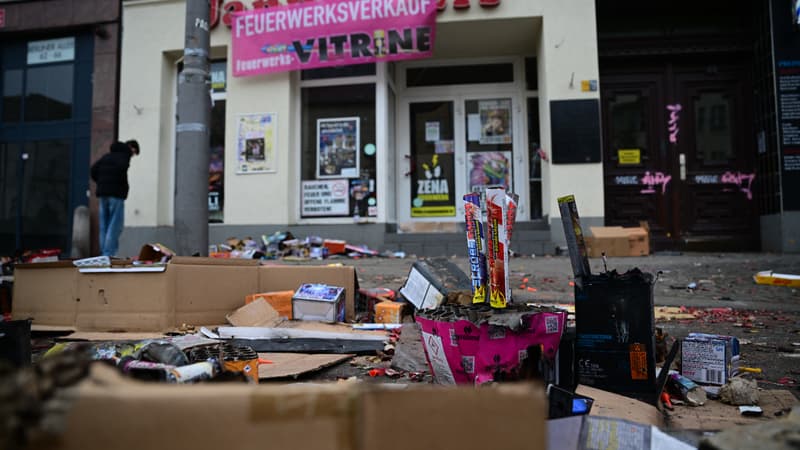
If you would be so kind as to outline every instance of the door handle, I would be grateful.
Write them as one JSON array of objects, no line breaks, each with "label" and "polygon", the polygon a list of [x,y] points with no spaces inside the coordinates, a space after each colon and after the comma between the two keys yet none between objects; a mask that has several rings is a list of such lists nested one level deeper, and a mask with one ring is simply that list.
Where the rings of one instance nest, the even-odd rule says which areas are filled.
[{"label": "door handle", "polygon": [[679,154],[679,163],[680,167],[679,168],[680,180],[685,181],[686,179],[686,158],[684,153],[680,153],[682,154]]},{"label": "door handle", "polygon": [[409,169],[404,174],[405,177],[410,177],[413,173],[415,169],[414,165],[414,161],[410,154],[405,154],[404,157],[409,163]]}]

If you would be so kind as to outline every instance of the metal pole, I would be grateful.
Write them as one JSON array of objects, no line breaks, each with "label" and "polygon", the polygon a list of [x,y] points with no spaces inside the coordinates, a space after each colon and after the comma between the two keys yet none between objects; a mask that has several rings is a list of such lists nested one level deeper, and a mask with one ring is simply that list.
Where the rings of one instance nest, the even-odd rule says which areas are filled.
[{"label": "metal pole", "polygon": [[176,171],[174,216],[177,247],[176,251],[179,255],[208,254],[208,171],[210,138],[209,134],[210,122],[209,35],[209,0],[186,0],[185,44],[183,66],[178,85]]}]

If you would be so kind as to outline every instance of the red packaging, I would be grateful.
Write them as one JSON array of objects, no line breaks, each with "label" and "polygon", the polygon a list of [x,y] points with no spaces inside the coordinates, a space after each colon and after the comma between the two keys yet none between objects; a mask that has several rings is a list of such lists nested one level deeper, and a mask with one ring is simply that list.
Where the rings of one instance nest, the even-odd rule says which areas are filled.
[{"label": "red packaging", "polygon": [[511,292],[507,268],[508,262],[508,244],[506,223],[508,212],[505,189],[499,189],[491,188],[486,190],[487,214],[487,228],[488,232],[487,241],[488,252],[487,257],[489,277],[489,293],[490,305],[494,308],[505,308],[511,297]]}]

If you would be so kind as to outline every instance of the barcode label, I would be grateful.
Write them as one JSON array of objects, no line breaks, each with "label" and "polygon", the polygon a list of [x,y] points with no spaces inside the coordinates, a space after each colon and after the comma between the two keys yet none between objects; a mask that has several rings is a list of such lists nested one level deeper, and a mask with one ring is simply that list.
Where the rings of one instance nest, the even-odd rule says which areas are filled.
[{"label": "barcode label", "polygon": [[723,384],[723,371],[710,369],[705,369],[705,381],[710,383]]},{"label": "barcode label", "polygon": [[458,339],[454,328],[449,328],[449,329],[450,340],[451,346],[456,347],[458,346]]},{"label": "barcode label", "polygon": [[528,355],[527,349],[522,349],[518,351],[518,362],[521,363],[525,360],[527,359]]},{"label": "barcode label", "polygon": [[475,367],[474,369],[475,361],[475,357],[473,356],[462,356],[461,361],[462,367],[466,373],[470,373],[471,374],[475,372]]},{"label": "barcode label", "polygon": [[557,316],[547,316],[545,319],[545,328],[547,334],[557,333],[559,330],[559,321]]}]

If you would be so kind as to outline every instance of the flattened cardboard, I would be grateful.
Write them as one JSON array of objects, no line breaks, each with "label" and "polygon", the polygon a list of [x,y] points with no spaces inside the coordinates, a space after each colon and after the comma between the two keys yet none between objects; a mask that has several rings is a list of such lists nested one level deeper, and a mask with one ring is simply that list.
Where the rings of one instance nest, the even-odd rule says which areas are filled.
[{"label": "flattened cardboard", "polygon": [[315,354],[293,353],[259,353],[259,358],[271,361],[271,364],[263,364],[259,366],[259,376],[260,380],[292,377],[296,378],[302,375],[321,370],[349,359],[354,355],[346,354]]},{"label": "flattened cardboard", "polygon": [[118,341],[138,341],[150,339],[160,339],[166,336],[164,333],[154,332],[135,332],[137,333],[123,332],[118,333],[110,332],[94,332],[78,331],[65,336],[56,338],[56,341],[90,341],[95,342]]},{"label": "flattened cardboard", "polygon": [[451,448],[462,450],[485,450],[489,448],[543,450],[545,446],[545,403],[543,389],[534,385],[500,386],[484,389],[411,386],[401,391],[356,383],[257,385],[231,383],[176,385],[138,382],[121,378],[115,369],[95,363],[89,378],[82,383],[64,399],[67,414],[62,434],[48,439],[37,433],[28,448],[61,450],[112,449],[120,450],[167,449],[217,450],[222,449],[252,450],[301,448],[307,450],[388,450],[416,448]]},{"label": "flattened cardboard", "polygon": [[[32,317],[35,325],[74,327],[83,331],[165,331],[184,324],[201,325],[226,323],[226,315],[243,305],[245,297],[255,292],[265,292],[281,290],[295,290],[302,282],[323,283],[346,287],[346,308],[348,321],[354,317],[354,295],[358,287],[354,267],[279,266],[259,267],[257,260],[227,260],[193,257],[174,257],[162,273],[80,273],[70,262],[23,264],[16,267],[15,275],[13,313],[17,317]],[[113,261],[114,268],[126,267],[118,261]]]},{"label": "flattened cardboard", "polygon": [[654,426],[659,427],[663,427],[663,417],[660,411],[652,405],[627,397],[602,390],[583,385],[579,385],[575,392],[580,395],[586,396],[595,399],[590,414],[592,415],[617,418]]},{"label": "flattened cardboard", "polygon": [[14,318],[32,318],[34,327],[38,325],[57,326],[74,326],[78,310],[77,295],[78,271],[68,260],[55,263],[20,264],[15,266],[12,311]]},{"label": "flattened cardboard", "polygon": [[241,306],[246,295],[257,291],[258,281],[258,268],[244,260],[239,264],[205,264],[213,258],[180,258],[170,264],[169,269],[175,278],[175,325],[188,324],[201,325],[226,322],[226,316]]},{"label": "flattened cardboard", "polygon": [[513,385],[509,384],[482,389],[466,388],[423,387],[401,390],[376,390],[364,395],[360,417],[355,421],[363,429],[363,449],[406,450],[417,448],[436,449],[465,449],[544,450],[546,444],[544,388],[528,384]]},{"label": "flattened cardboard", "polygon": [[355,295],[358,285],[355,268],[346,266],[290,266],[271,265],[258,267],[258,289],[247,293],[289,290],[296,291],[302,283],[318,283],[345,287],[345,320],[350,321],[355,320]]},{"label": "flattened cardboard", "polygon": [[275,326],[282,321],[278,313],[262,297],[250,303],[249,303],[235,311],[234,313],[227,316],[227,320],[231,325],[247,327],[271,327]]}]

